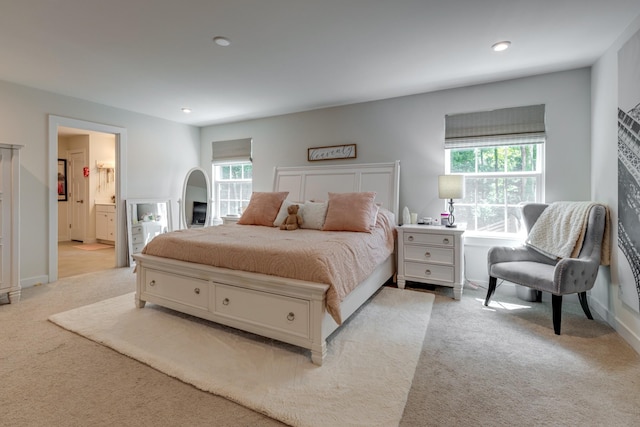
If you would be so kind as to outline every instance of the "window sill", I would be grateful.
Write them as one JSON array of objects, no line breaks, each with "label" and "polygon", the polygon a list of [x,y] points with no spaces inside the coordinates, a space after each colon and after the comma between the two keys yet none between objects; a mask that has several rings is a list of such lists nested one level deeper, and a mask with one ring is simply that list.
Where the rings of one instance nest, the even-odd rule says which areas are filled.
[{"label": "window sill", "polygon": [[526,236],[524,235],[512,233],[492,233],[471,231],[467,231],[464,236],[465,241],[465,245],[478,246],[518,246],[524,243]]}]

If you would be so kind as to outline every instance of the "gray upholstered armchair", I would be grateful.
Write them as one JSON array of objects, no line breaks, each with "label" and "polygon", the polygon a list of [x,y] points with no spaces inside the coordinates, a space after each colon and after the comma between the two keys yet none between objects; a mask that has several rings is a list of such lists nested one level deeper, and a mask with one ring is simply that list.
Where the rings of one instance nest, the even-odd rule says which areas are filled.
[{"label": "gray upholstered armchair", "polygon": [[[488,259],[489,285],[484,305],[488,305],[490,299],[496,288],[497,278],[535,289],[537,301],[541,301],[541,292],[550,292],[552,297],[553,326],[556,334],[560,335],[562,295],[577,293],[584,312],[589,319],[593,319],[588,306],[586,292],[593,287],[601,260],[601,253],[607,215],[606,206],[596,204],[589,209],[587,227],[579,254],[574,258],[568,257],[558,260],[550,258],[527,246],[515,247],[494,247],[489,250]],[[523,218],[528,233],[534,224],[548,205],[544,204],[525,204],[522,209]]]}]

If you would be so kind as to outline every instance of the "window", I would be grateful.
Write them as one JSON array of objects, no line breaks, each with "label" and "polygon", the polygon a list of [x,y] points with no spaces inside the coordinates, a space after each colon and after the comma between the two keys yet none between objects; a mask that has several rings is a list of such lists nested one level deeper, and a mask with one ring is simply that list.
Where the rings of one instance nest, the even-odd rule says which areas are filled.
[{"label": "window", "polygon": [[445,173],[465,175],[465,199],[454,202],[456,222],[467,222],[467,230],[485,232],[518,233],[525,229],[521,221],[520,206],[526,202],[538,202],[542,200],[543,178],[542,168],[543,144],[526,144],[522,145],[504,145],[449,149],[445,150]]},{"label": "window", "polygon": [[545,109],[543,104],[445,116],[445,174],[462,174],[465,178],[465,198],[454,202],[456,222],[466,222],[468,230],[496,233],[518,233],[523,231],[520,208],[525,202],[540,202],[544,200],[544,179]]},{"label": "window", "polygon": [[252,162],[235,162],[237,163],[213,164],[214,189],[215,210],[217,218],[231,215],[240,215],[249,202],[252,192]]},{"label": "window", "polygon": [[213,141],[212,146],[213,194],[215,217],[219,218],[230,215],[240,215],[249,202],[252,192],[252,138],[245,138],[235,140]]}]

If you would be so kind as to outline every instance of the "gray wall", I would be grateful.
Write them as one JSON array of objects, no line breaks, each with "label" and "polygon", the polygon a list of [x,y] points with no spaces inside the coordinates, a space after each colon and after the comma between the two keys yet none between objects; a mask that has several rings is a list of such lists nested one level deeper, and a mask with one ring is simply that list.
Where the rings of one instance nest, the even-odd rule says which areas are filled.
[{"label": "gray wall", "polygon": [[256,190],[268,190],[272,187],[273,167],[310,164],[307,160],[307,147],[356,143],[358,154],[357,163],[382,162],[396,159],[401,161],[400,207],[406,206],[421,216],[435,216],[445,207],[437,193],[437,176],[444,172],[444,114],[474,111],[533,104],[546,104],[548,137],[546,147],[546,200],[587,200],[590,196],[590,69],[575,70],[489,84],[299,113],[237,123],[201,128],[202,166],[210,170],[211,141],[249,137],[253,137],[254,185]]}]

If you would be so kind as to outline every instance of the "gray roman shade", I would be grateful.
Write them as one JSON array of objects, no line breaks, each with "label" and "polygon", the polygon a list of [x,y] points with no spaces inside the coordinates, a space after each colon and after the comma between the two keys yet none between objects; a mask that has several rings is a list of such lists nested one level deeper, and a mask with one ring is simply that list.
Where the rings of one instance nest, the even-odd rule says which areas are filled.
[{"label": "gray roman shade", "polygon": [[243,162],[252,161],[252,138],[241,139],[220,141],[212,141],[212,162],[217,163],[236,162],[241,161]]},{"label": "gray roman shade", "polygon": [[499,109],[495,110],[460,114],[445,115],[445,149],[489,146],[545,143],[545,105],[528,106]]}]

